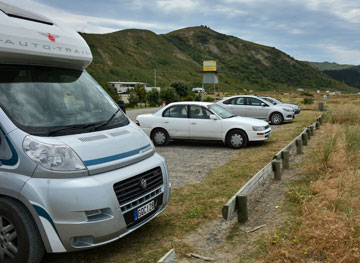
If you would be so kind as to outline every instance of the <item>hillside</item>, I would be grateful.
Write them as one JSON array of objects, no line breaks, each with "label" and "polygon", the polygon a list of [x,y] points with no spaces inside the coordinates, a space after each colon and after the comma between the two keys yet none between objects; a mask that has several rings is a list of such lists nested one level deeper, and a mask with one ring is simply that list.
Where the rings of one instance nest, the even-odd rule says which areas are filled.
[{"label": "hillside", "polygon": [[322,71],[327,70],[339,70],[348,69],[352,67],[354,67],[354,65],[342,64],[338,64],[334,62],[309,62],[311,65],[317,68]]},{"label": "hillside", "polygon": [[354,87],[360,89],[360,73],[359,69],[357,70],[356,71],[356,67],[352,67],[352,68],[340,70],[325,70],[324,73],[330,77],[334,79],[344,83],[348,85],[349,86]]},{"label": "hillside", "polygon": [[219,73],[219,86],[221,91],[240,91],[244,89],[263,90],[293,90],[297,88],[314,89],[326,89],[348,91],[349,87],[330,78],[307,63],[296,60],[275,48],[260,45],[216,32],[206,27],[192,27],[175,31],[162,35],[158,35],[150,31],[133,29],[125,30],[107,34],[82,34],[93,52],[94,61],[87,70],[103,85],[108,81],[145,81],[151,87],[154,83],[154,69],[156,69],[158,86],[169,86],[172,81],[179,80],[186,81],[193,87],[201,85],[202,77],[202,59],[216,59]]}]

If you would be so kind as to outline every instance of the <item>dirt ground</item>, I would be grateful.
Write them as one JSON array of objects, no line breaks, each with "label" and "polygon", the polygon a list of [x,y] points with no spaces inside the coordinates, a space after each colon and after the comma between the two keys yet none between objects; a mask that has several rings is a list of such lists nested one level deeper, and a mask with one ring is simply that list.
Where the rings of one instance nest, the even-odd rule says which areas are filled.
[{"label": "dirt ground", "polygon": [[[254,251],[253,243],[260,239],[264,234],[269,232],[280,225],[285,220],[280,213],[280,209],[285,197],[285,193],[289,190],[289,183],[298,180],[302,170],[295,168],[295,165],[302,162],[306,154],[320,137],[318,133],[322,133],[319,129],[309,142],[309,146],[304,146],[304,155],[295,155],[295,149],[292,150],[290,160],[290,168],[283,171],[282,177],[281,181],[276,181],[271,177],[259,188],[249,196],[248,206],[249,220],[244,224],[238,224],[236,217],[230,221],[226,221],[221,217],[208,223],[186,237],[185,242],[193,249],[192,253],[214,260],[212,262],[230,263],[239,262],[244,263],[255,262],[248,258]],[[199,259],[189,256],[181,258],[178,258],[176,262],[181,263],[193,263],[204,262],[204,259]],[[265,224],[266,226],[256,231],[249,233],[247,232]],[[233,239],[228,239],[232,234],[232,230],[236,232]]]}]

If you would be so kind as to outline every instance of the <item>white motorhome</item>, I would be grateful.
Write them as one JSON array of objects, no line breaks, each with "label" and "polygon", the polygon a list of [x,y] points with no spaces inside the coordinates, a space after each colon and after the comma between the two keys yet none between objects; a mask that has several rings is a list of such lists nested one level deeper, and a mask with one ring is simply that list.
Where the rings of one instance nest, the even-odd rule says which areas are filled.
[{"label": "white motorhome", "polygon": [[121,238],[154,218],[166,208],[171,189],[165,160],[155,152],[153,144],[140,128],[130,121],[109,96],[85,70],[92,60],[92,54],[84,39],[78,34],[47,18],[0,2],[0,262],[17,262],[36,263],[41,260],[44,250],[50,253],[68,252],[100,246]]}]

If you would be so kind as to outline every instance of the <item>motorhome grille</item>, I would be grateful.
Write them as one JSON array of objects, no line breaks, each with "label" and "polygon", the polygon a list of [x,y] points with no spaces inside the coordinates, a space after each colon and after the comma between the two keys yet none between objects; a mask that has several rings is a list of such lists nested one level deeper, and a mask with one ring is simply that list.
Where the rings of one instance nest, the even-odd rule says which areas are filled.
[{"label": "motorhome grille", "polygon": [[[160,167],[158,167],[153,169],[125,180],[114,184],[114,190],[118,200],[120,206],[125,204],[150,192],[163,184],[163,177],[162,172]],[[141,182],[146,180],[146,187],[142,187]]]}]

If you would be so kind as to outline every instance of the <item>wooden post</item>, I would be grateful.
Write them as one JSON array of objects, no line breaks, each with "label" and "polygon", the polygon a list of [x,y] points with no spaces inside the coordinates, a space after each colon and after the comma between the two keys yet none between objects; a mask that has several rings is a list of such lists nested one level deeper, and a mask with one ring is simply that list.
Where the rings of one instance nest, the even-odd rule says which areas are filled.
[{"label": "wooden post", "polygon": [[236,204],[238,220],[239,223],[244,223],[248,220],[248,216],[247,199],[247,195],[246,195],[241,194],[236,196]]},{"label": "wooden post", "polygon": [[273,160],[272,162],[272,166],[274,174],[274,179],[277,180],[281,180],[281,170],[280,161],[276,160]]},{"label": "wooden post", "polygon": [[314,128],[312,124],[309,128],[310,128],[310,135],[313,136],[314,136]]},{"label": "wooden post", "polygon": [[296,139],[296,142],[297,154],[302,154],[303,152],[302,140],[303,139],[300,138]]},{"label": "wooden post", "polygon": [[319,129],[320,128],[320,124],[318,120],[316,123],[316,129]]},{"label": "wooden post", "polygon": [[284,169],[288,169],[289,167],[289,158],[290,154],[289,150],[283,150],[282,153],[282,165]]},{"label": "wooden post", "polygon": [[308,135],[305,133],[303,133],[301,137],[302,137],[302,143],[303,145],[307,145],[308,143]]},{"label": "wooden post", "polygon": [[319,120],[320,125],[321,125],[323,120],[322,115],[321,117],[320,115]]},{"label": "wooden post", "polygon": [[311,139],[310,130],[308,127],[306,130],[307,137],[308,135],[308,140],[310,140]]}]

